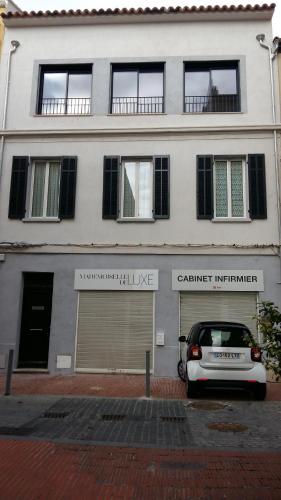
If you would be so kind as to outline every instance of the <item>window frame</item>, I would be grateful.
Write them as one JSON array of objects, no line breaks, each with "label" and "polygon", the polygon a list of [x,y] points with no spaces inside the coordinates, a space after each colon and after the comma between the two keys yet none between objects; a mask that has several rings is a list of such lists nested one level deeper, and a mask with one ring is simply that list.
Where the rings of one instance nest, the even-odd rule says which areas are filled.
[{"label": "window frame", "polygon": [[[118,221],[154,221],[154,182],[154,161],[153,157],[120,157],[120,166],[121,172],[119,186],[119,214]],[[138,168],[137,166],[142,162],[150,162],[150,181],[149,185],[150,189],[150,209],[151,217],[144,217],[136,215],[136,211],[139,207],[139,175],[136,176],[136,196],[135,215],[131,217],[127,216],[124,216],[124,191],[125,167],[125,163],[134,162],[135,164],[135,173]]]},{"label": "window frame", "polygon": [[[237,221],[249,220],[249,199],[248,176],[248,167],[247,162],[245,157],[214,157],[213,166],[213,221],[226,221],[230,220]],[[231,162],[240,160],[242,165],[242,169],[243,201],[243,216],[232,216],[232,204],[231,185],[232,187],[231,178]],[[227,165],[227,216],[217,216],[216,211],[217,200],[216,199],[216,161],[225,161]]]},{"label": "window frame", "polygon": [[[165,73],[166,67],[165,62],[150,62],[148,63],[142,62],[138,63],[112,63],[111,68],[110,87],[109,114],[114,116],[117,115],[143,115],[141,114],[150,115],[156,114],[161,115],[165,113],[165,102],[166,98],[165,79]],[[141,112],[113,113],[113,94],[114,72],[137,72],[137,93],[136,98],[138,102],[139,96],[139,77],[140,73],[149,73],[158,72],[162,74],[162,83],[163,91],[161,96],[163,100],[161,112]]]},{"label": "window frame", "polygon": [[[93,63],[84,63],[79,63],[81,64],[73,63],[64,63],[56,64],[52,63],[48,64],[45,63],[39,64],[39,74],[37,98],[36,111],[36,115],[52,117],[53,116],[88,116],[92,114],[93,92]],[[91,79],[89,101],[89,112],[85,113],[42,113],[43,102],[42,104],[44,89],[44,75],[50,73],[65,73],[67,78],[66,85],[66,91],[65,96],[61,98],[67,101],[68,97],[69,85],[69,76],[72,74],[84,75],[88,74],[91,75]]]},{"label": "window frame", "polygon": [[[32,158],[30,166],[30,178],[28,182],[29,186],[29,195],[27,201],[27,218],[30,220],[59,220],[59,208],[61,181],[61,176],[62,164],[61,159],[57,158],[52,158],[48,159],[44,158]],[[36,162],[45,162],[44,194],[43,195],[43,214],[40,216],[33,216],[32,213],[33,202],[34,186],[34,177]],[[60,163],[59,170],[58,197],[57,204],[58,209],[56,216],[51,216],[47,215],[47,208],[49,184],[50,163]]]},{"label": "window frame", "polygon": [[[210,61],[206,60],[186,61],[184,62],[183,71],[183,109],[185,114],[205,114],[209,113],[213,114],[224,113],[241,113],[241,82],[240,59],[223,59],[221,60],[214,60]],[[237,97],[237,111],[187,111],[186,108],[187,105],[185,101],[187,97],[193,97],[186,94],[186,75],[188,65],[194,72],[199,71],[205,71],[210,73],[212,69],[235,69],[236,73],[236,83],[237,93],[235,94]]]}]

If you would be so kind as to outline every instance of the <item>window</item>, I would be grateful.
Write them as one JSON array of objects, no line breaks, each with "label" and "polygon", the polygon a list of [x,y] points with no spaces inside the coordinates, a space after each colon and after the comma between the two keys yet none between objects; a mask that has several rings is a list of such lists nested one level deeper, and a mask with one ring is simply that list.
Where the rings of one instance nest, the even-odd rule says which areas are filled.
[{"label": "window", "polygon": [[236,112],[240,111],[239,80],[238,75],[238,61],[229,62],[225,60],[220,62],[195,62],[185,64],[185,112],[192,113],[217,112]]},{"label": "window", "polygon": [[60,159],[37,159],[30,161],[29,157],[13,157],[10,194],[9,213],[9,218],[14,219],[40,220],[44,219],[48,220],[69,219],[74,217],[75,207],[76,176],[77,166],[77,157],[64,157]]},{"label": "window", "polygon": [[78,114],[89,114],[91,111],[91,98],[92,76],[92,65],[72,65],[68,66],[62,65],[49,65],[47,66],[41,66],[40,84],[38,106],[38,114],[47,115]]},{"label": "window", "polygon": [[197,219],[223,220],[232,220],[263,219],[267,218],[267,214],[265,166],[265,158],[264,154],[249,154],[246,159],[238,158],[221,158],[210,155],[204,156],[197,156]]},{"label": "window", "polygon": [[214,164],[214,179],[215,193],[214,214],[215,218],[239,218],[248,216],[246,204],[246,170],[245,161],[241,160],[216,160]]},{"label": "window", "polygon": [[59,192],[60,176],[60,162],[54,161],[33,161],[32,170],[31,191],[29,217],[58,217]]},{"label": "window", "polygon": [[111,114],[163,113],[164,109],[164,86],[163,82],[164,68],[163,64],[148,64],[144,65],[113,65],[112,70],[112,91]]},{"label": "window", "polygon": [[169,157],[165,156],[159,156],[152,158],[132,158],[124,157],[122,158],[116,157],[104,157],[104,164],[103,207],[103,219],[115,219],[127,221],[148,220],[152,220],[160,218],[169,218]]}]

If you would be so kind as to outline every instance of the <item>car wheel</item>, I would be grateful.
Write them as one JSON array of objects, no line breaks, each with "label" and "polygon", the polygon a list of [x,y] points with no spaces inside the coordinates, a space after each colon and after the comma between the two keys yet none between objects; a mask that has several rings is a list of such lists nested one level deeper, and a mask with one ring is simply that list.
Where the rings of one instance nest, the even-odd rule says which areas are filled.
[{"label": "car wheel", "polygon": [[254,396],[256,400],[264,400],[266,396],[266,383],[261,383],[257,385],[254,390]]},{"label": "car wheel", "polygon": [[188,399],[189,398],[196,398],[197,394],[197,386],[196,382],[192,382],[187,379],[186,390]]},{"label": "car wheel", "polygon": [[177,368],[178,374],[181,380],[185,382],[186,380],[186,370],[185,368],[182,360],[181,359],[178,363]]}]

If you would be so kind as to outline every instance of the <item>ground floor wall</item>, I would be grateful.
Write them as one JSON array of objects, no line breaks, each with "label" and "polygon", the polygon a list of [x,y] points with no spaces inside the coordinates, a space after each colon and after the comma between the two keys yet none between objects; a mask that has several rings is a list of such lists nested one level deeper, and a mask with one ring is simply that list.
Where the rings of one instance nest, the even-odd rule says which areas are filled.
[{"label": "ground floor wall", "polygon": [[[153,318],[151,322],[152,350],[152,363],[153,373],[157,376],[176,376],[179,353],[178,337],[180,333],[180,291],[173,288],[172,275],[174,270],[251,270],[262,271],[264,288],[256,293],[257,300],[269,300],[281,307],[280,261],[277,256],[256,255],[169,255],[79,254],[73,255],[8,253],[0,264],[0,314],[1,320],[0,343],[0,368],[5,366],[5,357],[10,347],[15,349],[14,367],[18,368],[19,351],[22,317],[24,273],[53,273],[53,286],[49,350],[47,368],[50,373],[71,373],[75,371],[75,361],[77,337],[77,320],[79,308],[79,289],[74,285],[75,271],[79,269],[112,270],[151,270],[158,271],[157,286],[150,292],[153,296]],[[231,307],[228,306],[230,312],[225,314],[224,320],[231,320]],[[214,289],[211,293],[219,299],[218,290]],[[104,349],[107,349],[107,338],[103,338]],[[242,292],[237,291],[243,304]],[[114,343],[114,333],[109,342]],[[196,318],[201,317],[197,309]],[[234,314],[239,318],[239,310]],[[201,293],[200,289],[194,293]],[[145,348],[142,356],[145,357]]]}]

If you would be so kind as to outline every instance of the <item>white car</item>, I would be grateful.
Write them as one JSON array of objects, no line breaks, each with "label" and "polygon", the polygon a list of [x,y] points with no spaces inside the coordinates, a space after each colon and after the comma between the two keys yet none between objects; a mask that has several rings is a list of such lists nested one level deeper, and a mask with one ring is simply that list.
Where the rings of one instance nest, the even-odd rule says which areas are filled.
[{"label": "white car", "polygon": [[255,345],[254,339],[247,327],[241,323],[207,321],[193,324],[187,338],[182,335],[179,339],[181,343],[181,360],[178,367],[179,373],[182,379],[186,379],[188,397],[195,397],[200,389],[208,387],[220,388],[224,387],[243,388],[252,391],[256,399],[263,400],[266,396],[266,370],[262,363],[262,356],[261,349]]}]

